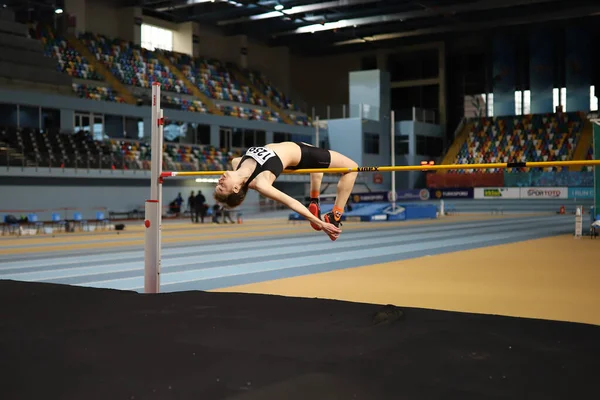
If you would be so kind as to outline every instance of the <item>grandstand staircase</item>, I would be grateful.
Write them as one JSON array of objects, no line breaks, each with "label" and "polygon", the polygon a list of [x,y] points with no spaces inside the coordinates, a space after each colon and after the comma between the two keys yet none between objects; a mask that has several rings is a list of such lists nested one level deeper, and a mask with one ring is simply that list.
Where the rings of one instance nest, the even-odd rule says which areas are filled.
[{"label": "grandstand staircase", "polygon": [[200,91],[198,87],[191,82],[166,56],[159,51],[155,51],[154,54],[161,63],[166,67],[180,80],[184,83],[186,87],[194,97],[198,98],[203,104],[205,104],[210,113],[215,115],[222,116],[224,115],[222,111],[218,108],[216,106],[213,100]]},{"label": "grandstand staircase", "polygon": [[[441,165],[446,165],[455,163],[457,155],[468,137],[468,133],[471,131],[473,126],[472,122],[466,122],[462,128],[456,136],[452,144],[446,153],[442,161]],[[447,170],[438,170],[437,173],[443,174],[447,173]]]},{"label": "grandstand staircase", "polygon": [[27,167],[37,166],[35,162],[27,158],[22,152],[17,150],[12,147],[7,143],[3,141],[0,141],[0,160],[4,162],[6,161],[9,165],[8,161],[14,163]]},{"label": "grandstand staircase", "polygon": [[277,112],[281,117],[286,124],[294,125],[294,122],[289,115],[280,108],[275,104],[262,91],[255,87],[253,83],[244,75],[237,65],[231,65],[230,69],[236,79],[252,89],[256,93],[260,96],[262,100],[266,102],[267,106],[273,111]]},{"label": "grandstand staircase", "polygon": [[[590,146],[592,145],[593,139],[593,124],[588,118],[583,118],[584,125],[579,139],[576,147],[573,153],[572,160],[583,160],[585,159]],[[569,169],[571,171],[577,171],[581,170],[581,166],[570,166]]]},{"label": "grandstand staircase", "polygon": [[112,88],[114,90],[123,98],[126,103],[134,105],[137,104],[136,99],[116,77],[99,61],[96,58],[81,41],[72,34],[68,33],[66,36],[68,43],[80,54],[87,59],[90,65],[93,65],[96,70]]}]

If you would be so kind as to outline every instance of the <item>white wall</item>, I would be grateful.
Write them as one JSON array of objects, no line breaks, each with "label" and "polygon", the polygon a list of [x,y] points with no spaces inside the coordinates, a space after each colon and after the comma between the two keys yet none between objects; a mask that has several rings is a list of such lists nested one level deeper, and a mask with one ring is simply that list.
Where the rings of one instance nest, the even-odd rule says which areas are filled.
[{"label": "white wall", "polygon": [[186,23],[180,24],[174,32],[174,37],[173,50],[180,53],[191,55],[193,54],[193,43],[192,39],[193,31],[193,24],[191,21]]},{"label": "white wall", "polygon": [[86,15],[87,3],[94,0],[65,0],[65,13],[76,18],[76,24],[75,28],[76,32],[85,32],[86,28]]},{"label": "white wall", "polygon": [[119,8],[118,34],[113,38],[119,38],[133,43],[139,45],[141,42],[141,26],[135,23],[136,18],[142,18],[142,10],[138,7]]}]

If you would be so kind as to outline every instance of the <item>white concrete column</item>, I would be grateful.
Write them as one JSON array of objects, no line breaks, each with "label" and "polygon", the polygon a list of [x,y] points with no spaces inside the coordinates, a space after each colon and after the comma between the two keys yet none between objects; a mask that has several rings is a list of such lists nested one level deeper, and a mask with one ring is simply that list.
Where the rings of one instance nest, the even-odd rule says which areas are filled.
[{"label": "white concrete column", "polygon": [[141,7],[127,7],[119,10],[118,27],[119,37],[124,40],[131,41],[137,45],[141,44],[141,26],[143,19]]},{"label": "white concrete column", "polygon": [[86,0],[65,0],[65,9],[63,10],[67,17],[74,17],[75,21],[74,33],[77,35],[78,33],[82,33],[86,31]]}]

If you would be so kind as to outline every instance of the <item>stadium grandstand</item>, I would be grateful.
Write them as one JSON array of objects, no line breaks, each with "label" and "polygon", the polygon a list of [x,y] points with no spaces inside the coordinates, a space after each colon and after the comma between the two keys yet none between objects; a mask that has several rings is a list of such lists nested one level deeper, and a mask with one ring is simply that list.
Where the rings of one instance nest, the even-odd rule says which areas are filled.
[{"label": "stadium grandstand", "polygon": [[[0,313],[0,345],[9,366],[3,398],[214,399],[579,398],[591,398],[599,364],[598,331],[588,326],[559,325],[559,321],[600,325],[597,261],[600,228],[599,117],[600,59],[593,46],[600,34],[600,1],[589,0],[0,0],[0,290],[6,310]],[[251,189],[236,209],[214,194],[220,176],[235,176],[233,164],[251,148],[292,140],[339,152],[353,161],[340,173],[325,173],[322,181],[305,171],[282,173],[272,185],[302,205],[272,190],[266,197]],[[314,206],[344,233],[335,238],[307,222]],[[348,201],[339,206],[339,180],[355,162],[357,177]],[[194,292],[164,297],[126,296],[159,292]],[[246,297],[241,293],[280,294],[286,298]],[[346,302],[377,304],[377,310]],[[211,291],[236,291],[213,298]],[[393,303],[416,307],[399,311]],[[349,268],[354,275],[337,275]]]},{"label": "stadium grandstand", "polygon": [[[147,2],[124,4],[103,0],[80,2],[35,1],[28,7],[8,0],[2,9],[2,97],[0,101],[0,163],[15,171],[42,168],[52,171],[120,170],[126,175],[150,171],[149,110],[152,83],[161,83],[161,104],[166,111],[163,157],[165,170],[184,171],[227,170],[233,159],[251,146],[287,140],[303,141],[344,152],[362,164],[381,165],[389,163],[390,111],[395,110],[395,148],[397,164],[415,165],[421,162],[455,164],[593,159],[591,114],[597,111],[595,56],[567,45],[570,41],[582,42],[577,35],[589,37],[589,29],[550,26],[538,29],[511,26],[504,16],[527,9],[516,5],[469,5],[450,1],[439,12],[454,10],[468,20],[473,12],[487,12],[506,32],[504,36],[488,34],[476,39],[459,33],[445,21],[430,33],[405,39],[390,32],[373,42],[387,45],[381,52],[353,39],[341,40],[346,36],[326,23],[318,28],[309,24],[292,30],[300,21],[279,20],[272,12],[253,14],[251,4],[225,2]],[[395,188],[410,193],[423,189],[491,187],[593,186],[593,167],[577,168],[454,170],[397,174]],[[293,13],[306,9],[313,19],[380,12],[384,2],[392,19],[406,13],[409,24],[436,24],[423,17],[423,10],[410,10],[410,6],[385,2],[357,1],[339,10],[328,4],[294,5]],[[376,191],[390,190],[390,176],[359,176],[363,190]],[[556,64],[557,57],[569,53],[581,64],[576,72],[568,65]],[[358,17],[355,29],[364,35],[375,27],[389,29]],[[108,210],[139,207],[136,203],[122,199],[102,206]],[[583,5],[564,16],[565,25],[585,18]],[[281,185],[298,197],[306,196],[285,178]],[[561,46],[552,49],[543,40],[545,34],[560,40]],[[562,4],[542,1],[560,12]],[[18,200],[1,208],[15,210]],[[451,36],[446,42],[439,40],[446,30]],[[529,36],[527,41],[514,39],[523,33]],[[265,20],[253,22],[256,14]],[[352,125],[358,117],[364,124]]]}]

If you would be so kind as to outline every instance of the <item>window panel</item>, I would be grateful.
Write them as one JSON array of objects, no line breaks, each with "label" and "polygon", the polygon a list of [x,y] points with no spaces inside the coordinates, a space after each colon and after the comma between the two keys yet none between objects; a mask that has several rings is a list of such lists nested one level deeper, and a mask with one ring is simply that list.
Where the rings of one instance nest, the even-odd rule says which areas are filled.
[{"label": "window panel", "polygon": [[157,48],[166,50],[171,51],[173,50],[173,32],[170,30],[150,25],[144,24],[143,23],[141,31],[141,43],[142,47],[152,51]]}]

